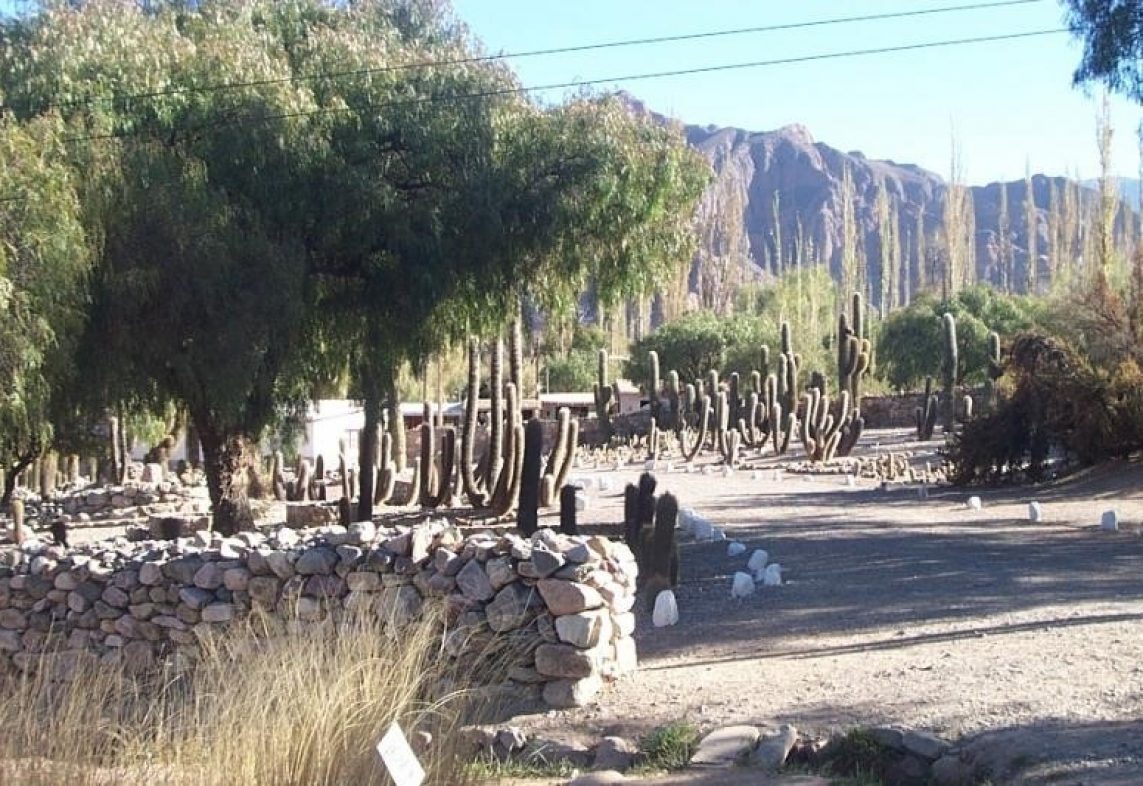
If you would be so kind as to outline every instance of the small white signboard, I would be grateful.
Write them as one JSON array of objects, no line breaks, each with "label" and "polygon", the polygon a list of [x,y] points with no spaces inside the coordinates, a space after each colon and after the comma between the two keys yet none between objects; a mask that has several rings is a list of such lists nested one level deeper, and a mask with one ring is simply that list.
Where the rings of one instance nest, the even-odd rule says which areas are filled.
[{"label": "small white signboard", "polygon": [[378,743],[376,748],[395,786],[420,786],[425,779],[426,774],[399,725],[395,721]]}]

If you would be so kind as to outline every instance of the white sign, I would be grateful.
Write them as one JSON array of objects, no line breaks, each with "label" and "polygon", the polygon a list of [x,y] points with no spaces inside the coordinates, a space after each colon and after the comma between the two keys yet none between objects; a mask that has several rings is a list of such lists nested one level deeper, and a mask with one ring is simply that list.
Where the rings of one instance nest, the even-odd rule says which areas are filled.
[{"label": "white sign", "polygon": [[376,748],[395,786],[419,786],[425,780],[426,774],[399,725],[395,721],[377,744]]}]

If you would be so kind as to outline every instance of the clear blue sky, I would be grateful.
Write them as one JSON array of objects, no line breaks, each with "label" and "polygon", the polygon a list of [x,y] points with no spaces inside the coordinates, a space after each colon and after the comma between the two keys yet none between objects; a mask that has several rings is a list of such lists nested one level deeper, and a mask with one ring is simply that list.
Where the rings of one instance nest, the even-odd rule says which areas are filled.
[{"label": "clear blue sky", "polygon": [[[918,164],[947,177],[954,126],[966,179],[973,184],[1023,177],[1026,161],[1035,172],[1093,177],[1098,173],[1095,121],[1100,102],[1098,88],[1089,96],[1071,86],[1071,74],[1080,57],[1080,44],[1065,33],[1046,37],[642,81],[613,83],[643,99],[651,108],[689,123],[730,125],[757,131],[800,122],[816,139],[843,150],[860,150],[868,156]],[[686,0],[454,0],[456,11],[493,54],[599,42],[967,4],[971,0],[798,0]],[[535,85],[850,50],[1063,27],[1063,6],[1056,0],[1041,0],[1031,4],[934,16],[828,26],[799,30],[511,60],[524,84]],[[1143,114],[1136,104],[1113,98],[1114,167],[1121,176],[1136,177],[1139,159],[1136,128]],[[564,91],[546,94],[556,100]]]}]

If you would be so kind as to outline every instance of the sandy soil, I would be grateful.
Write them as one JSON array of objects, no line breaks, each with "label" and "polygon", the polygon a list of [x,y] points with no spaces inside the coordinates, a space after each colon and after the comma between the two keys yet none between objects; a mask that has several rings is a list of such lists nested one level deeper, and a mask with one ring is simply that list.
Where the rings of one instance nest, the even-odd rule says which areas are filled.
[{"label": "sandy soil", "polygon": [[[860,482],[849,488],[841,476],[773,478],[772,471],[721,476],[658,471],[659,491],[668,491],[749,548],[744,556],[728,558],[727,543],[683,543],[678,626],[656,630],[643,607],[636,635],[642,664],[637,674],[611,687],[597,707],[550,718],[549,726],[572,724],[589,734],[637,733],[656,724],[685,717],[705,728],[730,723],[788,723],[819,730],[854,724],[899,724],[957,738],[988,732],[1028,730],[1051,735],[1056,759],[1079,761],[1143,778],[1143,664],[1139,663],[1143,634],[1143,465],[1117,464],[1036,488],[972,491],[938,489],[922,500],[915,488]],[[764,547],[783,566],[786,583],[741,600],[730,599],[731,575],[744,567],[751,549]],[[621,521],[623,487],[640,473],[634,469],[600,473],[613,479],[611,490],[593,493],[587,519],[597,523]],[[864,451],[916,448],[904,431],[866,436]],[[1113,507],[1120,513],[1120,533],[1098,531],[1100,513]],[[1027,523],[1027,503],[1035,499],[1043,505],[1044,523]],[[971,492],[983,498],[983,510],[971,511],[964,503]]]}]

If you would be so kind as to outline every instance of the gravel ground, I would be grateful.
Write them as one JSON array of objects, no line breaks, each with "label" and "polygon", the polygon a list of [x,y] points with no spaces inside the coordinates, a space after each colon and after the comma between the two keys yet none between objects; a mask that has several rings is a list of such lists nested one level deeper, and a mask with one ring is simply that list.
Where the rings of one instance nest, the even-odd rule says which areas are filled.
[{"label": "gravel ground", "polygon": [[[1143,783],[1143,563],[1141,465],[1123,463],[1037,489],[983,491],[983,510],[966,507],[967,491],[945,489],[920,498],[916,489],[861,481],[850,488],[841,476],[786,476],[775,483],[772,471],[706,475],[658,471],[659,491],[667,490],[749,548],[741,557],[727,557],[727,543],[683,542],[678,626],[656,630],[643,608],[637,633],[641,670],[605,693],[599,706],[550,719],[548,725],[572,724],[589,734],[638,732],[685,716],[704,728],[733,723],[786,723],[817,730],[856,724],[898,724],[956,738],[991,737],[1006,740],[997,752],[1034,764],[1022,782]],[[731,578],[757,546],[783,565],[785,584],[737,601],[729,597]],[[622,487],[640,474],[634,469],[594,474],[612,478],[612,489],[594,493],[586,518],[597,523],[622,520]],[[896,450],[918,448],[903,431],[875,433],[864,441]],[[1120,513],[1120,533],[1098,531],[1099,514],[1112,506]],[[1044,522],[1027,523],[1027,503],[1035,498],[1043,505]]]}]

